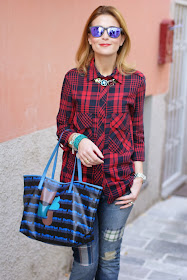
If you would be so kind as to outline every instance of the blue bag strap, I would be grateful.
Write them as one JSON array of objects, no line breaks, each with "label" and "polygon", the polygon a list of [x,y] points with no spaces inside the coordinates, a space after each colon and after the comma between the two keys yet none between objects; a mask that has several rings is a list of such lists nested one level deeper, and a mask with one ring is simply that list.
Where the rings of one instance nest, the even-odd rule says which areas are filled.
[{"label": "blue bag strap", "polygon": [[78,159],[76,155],[75,159],[74,168],[71,180],[69,190],[68,188],[68,192],[71,192],[72,190],[74,179],[76,165],[77,163],[78,169],[78,178],[79,182],[82,182],[82,171],[81,162],[79,158]]},{"label": "blue bag strap", "polygon": [[81,162],[79,158],[77,158],[77,162],[78,172],[78,179],[81,183],[82,181],[82,171]]},{"label": "blue bag strap", "polygon": [[69,190],[68,188],[68,192],[71,192],[72,190],[74,178],[75,171],[76,163],[76,158],[77,158],[75,155],[75,159],[73,172],[71,180]]},{"label": "blue bag strap", "polygon": [[52,173],[52,177],[50,178],[54,179],[54,177],[56,169],[57,162],[59,147],[56,151],[56,153],[54,161]]},{"label": "blue bag strap", "polygon": [[63,133],[62,133],[57,144],[56,145],[53,151],[47,164],[42,175],[38,188],[39,189],[41,189],[46,176],[48,170],[52,160],[58,150],[61,138]]},{"label": "blue bag strap", "polygon": [[[38,186],[38,189],[41,189],[43,185],[47,172],[52,161],[55,155],[55,158],[53,166],[52,175],[52,179],[54,179],[55,172],[56,168],[58,153],[58,151],[61,139],[64,132],[63,131],[59,139],[59,140],[54,149],[46,166],[42,175],[40,182]],[[81,183],[82,181],[82,170],[81,163],[80,159],[77,159],[76,155],[75,158],[74,168],[70,184],[70,192],[72,189],[74,178],[76,164],[77,162],[78,170],[78,179]]]}]

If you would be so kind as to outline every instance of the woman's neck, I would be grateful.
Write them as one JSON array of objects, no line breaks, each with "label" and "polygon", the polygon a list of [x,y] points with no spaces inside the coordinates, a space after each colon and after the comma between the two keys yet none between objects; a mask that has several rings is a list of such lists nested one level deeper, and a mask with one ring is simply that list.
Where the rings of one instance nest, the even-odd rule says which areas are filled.
[{"label": "woman's neck", "polygon": [[107,76],[111,75],[115,67],[116,61],[116,56],[111,57],[103,56],[98,56],[96,53],[95,56],[95,65],[97,69],[102,76]]}]

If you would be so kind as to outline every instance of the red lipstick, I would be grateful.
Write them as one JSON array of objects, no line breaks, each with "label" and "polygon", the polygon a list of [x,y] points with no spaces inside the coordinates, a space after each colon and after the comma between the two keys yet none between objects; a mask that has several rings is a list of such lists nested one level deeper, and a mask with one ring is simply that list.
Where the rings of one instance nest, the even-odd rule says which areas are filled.
[{"label": "red lipstick", "polygon": [[101,44],[99,45],[105,47],[110,46],[110,44]]}]

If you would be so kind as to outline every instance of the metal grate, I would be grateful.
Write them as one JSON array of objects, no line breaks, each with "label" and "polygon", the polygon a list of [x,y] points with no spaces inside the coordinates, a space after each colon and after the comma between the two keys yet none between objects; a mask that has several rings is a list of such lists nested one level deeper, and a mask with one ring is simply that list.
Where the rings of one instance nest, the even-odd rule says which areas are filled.
[{"label": "metal grate", "polygon": [[167,121],[166,134],[164,154],[164,165],[162,183],[162,194],[163,196],[167,195],[168,189],[173,190],[180,185],[184,179],[182,168],[183,159],[184,141],[185,116],[187,93],[187,82],[186,84],[187,76],[187,2],[176,1],[175,8],[175,18],[174,18],[176,27],[174,31],[173,62],[171,66],[170,89],[167,98]]}]

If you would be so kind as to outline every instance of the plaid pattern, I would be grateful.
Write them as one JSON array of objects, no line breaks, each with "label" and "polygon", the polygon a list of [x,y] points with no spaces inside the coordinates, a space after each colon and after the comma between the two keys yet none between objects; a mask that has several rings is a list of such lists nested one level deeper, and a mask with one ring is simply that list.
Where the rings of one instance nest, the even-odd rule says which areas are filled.
[{"label": "plaid pattern", "polygon": [[85,245],[78,247],[74,250],[74,258],[80,263],[82,264],[80,265],[87,266],[93,264],[94,261],[93,256],[93,246],[89,244]]},{"label": "plaid pattern", "polygon": [[[124,194],[127,187],[131,187],[135,170],[133,161],[145,161],[144,142],[143,111],[145,92],[145,77],[141,72],[137,71],[130,75],[121,75],[116,67],[110,77],[103,77],[96,69],[93,58],[88,68],[88,72],[87,76],[78,73],[76,68],[70,70],[65,76],[62,88],[59,111],[57,117],[57,132],[58,138],[63,130],[64,132],[61,142],[64,150],[61,177],[61,181],[65,182],[69,182],[72,176],[74,159],[75,155],[68,145],[68,140],[71,134],[75,132],[82,133],[95,143],[102,152],[104,156],[104,164],[94,166],[90,169],[82,165],[83,181],[101,185],[105,194],[108,198],[108,203],[112,203],[117,198]],[[116,85],[103,87],[93,80],[98,77],[107,79],[115,78],[117,81]],[[77,176],[77,171],[75,177]]]},{"label": "plaid pattern", "polygon": [[111,230],[107,229],[104,233],[104,239],[110,242],[113,242],[119,240],[123,237],[124,229],[124,227],[116,230]]}]

